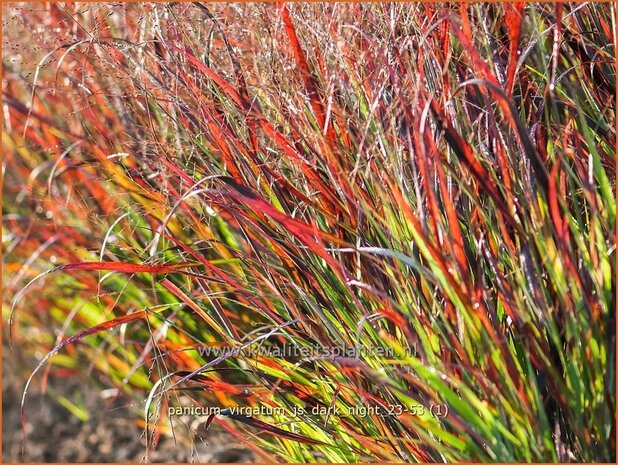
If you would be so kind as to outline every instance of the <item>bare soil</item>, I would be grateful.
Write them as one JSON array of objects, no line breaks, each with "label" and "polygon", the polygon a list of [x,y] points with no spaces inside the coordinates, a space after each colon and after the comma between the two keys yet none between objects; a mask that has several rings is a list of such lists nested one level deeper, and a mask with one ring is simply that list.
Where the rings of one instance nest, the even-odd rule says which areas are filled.
[{"label": "bare soil", "polygon": [[138,416],[127,399],[118,399],[112,402],[101,398],[99,391],[87,381],[74,378],[49,378],[49,391],[85,405],[90,417],[85,421],[80,420],[51,395],[41,393],[40,382],[34,384],[28,394],[26,409],[26,433],[25,450],[22,454],[22,434],[20,416],[20,402],[23,389],[23,380],[14,375],[10,357],[4,356],[3,362],[2,417],[2,463],[33,462],[202,462],[245,463],[257,460],[254,453],[224,431],[208,431],[207,438],[191,437],[176,429],[176,438],[162,436],[156,448],[146,451],[143,429],[137,424]]}]

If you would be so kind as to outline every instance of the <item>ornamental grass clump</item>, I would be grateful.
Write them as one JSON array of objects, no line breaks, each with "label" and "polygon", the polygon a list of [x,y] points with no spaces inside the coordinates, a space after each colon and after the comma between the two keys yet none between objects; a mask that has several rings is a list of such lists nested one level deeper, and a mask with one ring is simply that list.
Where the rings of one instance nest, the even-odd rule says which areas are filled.
[{"label": "ornamental grass clump", "polygon": [[615,5],[606,3],[415,4],[267,4],[143,3],[123,4],[49,3],[5,7],[3,70],[3,236],[5,347],[42,355],[24,390],[23,408],[28,411],[28,387],[61,368],[78,373],[85,365],[102,386],[115,386],[139,404],[149,445],[173,422],[177,408],[200,407],[205,428],[215,424],[244,439],[266,459],[294,462],[421,461],[615,461],[615,179]]}]

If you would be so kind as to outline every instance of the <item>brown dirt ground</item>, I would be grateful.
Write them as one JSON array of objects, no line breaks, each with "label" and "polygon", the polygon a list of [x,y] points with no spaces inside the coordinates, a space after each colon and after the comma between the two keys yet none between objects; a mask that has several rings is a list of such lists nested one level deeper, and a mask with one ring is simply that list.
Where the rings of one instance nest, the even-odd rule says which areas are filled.
[{"label": "brown dirt ground", "polygon": [[50,378],[48,384],[50,391],[85,405],[89,413],[88,421],[80,421],[56,400],[53,395],[40,393],[40,381],[34,384],[28,395],[26,407],[26,452],[21,454],[22,436],[20,414],[20,401],[24,383],[14,375],[10,356],[3,356],[2,418],[2,463],[31,462],[207,462],[243,463],[256,461],[254,453],[224,432],[210,429],[206,438],[190,438],[176,427],[176,439],[162,436],[155,450],[149,450],[147,458],[142,428],[134,422],[139,416],[128,405],[128,400],[116,401],[113,405],[100,397],[100,392],[87,381],[73,378]]}]

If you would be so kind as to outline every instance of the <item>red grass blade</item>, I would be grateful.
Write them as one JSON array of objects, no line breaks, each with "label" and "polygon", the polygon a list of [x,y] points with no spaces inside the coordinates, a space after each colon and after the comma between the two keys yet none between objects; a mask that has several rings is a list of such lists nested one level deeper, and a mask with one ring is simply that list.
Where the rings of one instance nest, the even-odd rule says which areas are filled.
[{"label": "red grass blade", "polygon": [[266,432],[283,438],[302,443],[315,445],[324,443],[296,433],[290,432],[269,424],[255,418],[232,413],[230,409],[230,412],[222,411],[221,414],[232,419]]},{"label": "red grass blade", "polygon": [[504,3],[505,13],[505,21],[509,39],[509,59],[507,71],[506,90],[507,95],[511,98],[513,90],[517,62],[519,57],[518,54],[520,39],[522,31],[523,11],[525,7],[525,2],[515,2],[513,3]]},{"label": "red grass blade", "polygon": [[291,43],[297,65],[299,69],[316,119],[321,130],[326,130],[327,139],[331,139],[333,135],[333,131],[331,126],[326,127],[325,111],[322,103],[320,100],[318,86],[299,40],[285,3],[283,3],[280,8],[281,15],[284,23],[286,32]]}]

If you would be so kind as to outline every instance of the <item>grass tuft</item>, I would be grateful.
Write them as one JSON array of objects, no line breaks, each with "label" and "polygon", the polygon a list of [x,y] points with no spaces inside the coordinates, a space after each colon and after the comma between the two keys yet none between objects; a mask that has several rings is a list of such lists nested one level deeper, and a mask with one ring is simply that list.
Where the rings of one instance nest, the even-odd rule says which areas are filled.
[{"label": "grass tuft", "polygon": [[[27,405],[27,388],[41,369],[56,365],[77,373],[89,361],[97,380],[141,401],[149,443],[172,421],[167,407],[201,405],[211,409],[205,425],[218,424],[239,438],[248,438],[265,457],[288,462],[615,461],[616,159],[615,7],[612,3],[412,4],[265,4],[143,3],[121,4],[49,3],[44,6],[14,5],[4,8],[5,47],[3,55],[3,194],[4,313],[14,348],[44,355],[27,383],[22,404]],[[66,399],[65,407],[88,415]]]}]

